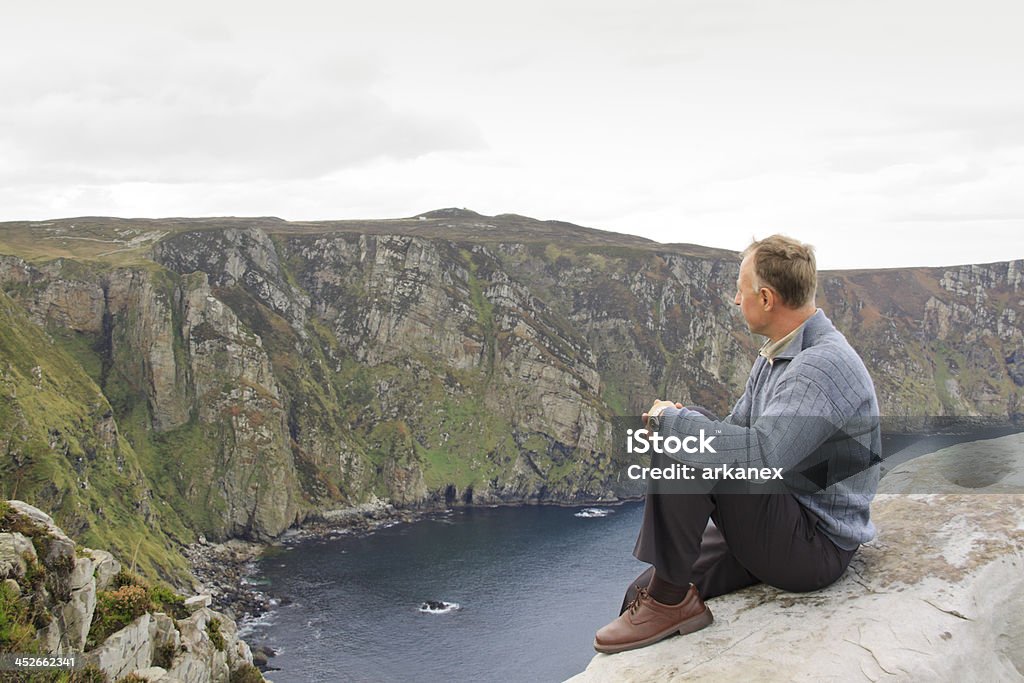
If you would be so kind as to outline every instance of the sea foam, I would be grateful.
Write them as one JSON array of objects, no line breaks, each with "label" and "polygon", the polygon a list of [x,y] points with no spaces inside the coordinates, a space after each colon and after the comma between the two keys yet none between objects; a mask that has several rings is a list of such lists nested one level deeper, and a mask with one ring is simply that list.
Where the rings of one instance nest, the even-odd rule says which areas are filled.
[{"label": "sea foam", "polygon": [[444,601],[426,601],[421,604],[419,608],[419,612],[430,614],[444,614],[462,609],[458,603],[452,603]]},{"label": "sea foam", "polygon": [[608,508],[585,508],[574,514],[575,517],[584,518],[598,518],[605,517],[613,513],[614,511]]}]

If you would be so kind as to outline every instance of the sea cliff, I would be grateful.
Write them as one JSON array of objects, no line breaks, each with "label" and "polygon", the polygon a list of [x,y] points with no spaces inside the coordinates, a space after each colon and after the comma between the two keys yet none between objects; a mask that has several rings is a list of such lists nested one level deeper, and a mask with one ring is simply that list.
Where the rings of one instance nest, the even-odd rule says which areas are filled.
[{"label": "sea cliff", "polygon": [[[398,507],[609,500],[638,495],[637,484],[622,477],[622,452],[612,441],[611,418],[637,414],[655,397],[674,397],[724,412],[741,390],[758,343],[731,309],[739,261],[733,253],[682,244],[665,245],[555,222],[443,209],[406,220],[293,224],[275,219],[173,219],[155,221],[96,218],[0,225],[0,373],[3,493],[49,510],[76,538],[138,556],[140,566],[158,576],[186,576],[178,548],[198,538],[267,541],[312,517],[379,500]],[[1024,261],[981,265],[822,273],[818,301],[869,363],[885,415],[944,415],[1019,418],[1024,384]]]}]

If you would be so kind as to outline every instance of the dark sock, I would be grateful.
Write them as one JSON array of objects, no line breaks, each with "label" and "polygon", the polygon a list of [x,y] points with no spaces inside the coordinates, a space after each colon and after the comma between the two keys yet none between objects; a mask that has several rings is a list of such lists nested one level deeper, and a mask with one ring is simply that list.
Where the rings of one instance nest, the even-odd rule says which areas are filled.
[{"label": "dark sock", "polygon": [[660,579],[656,573],[652,577],[648,588],[648,592],[657,602],[668,605],[675,605],[681,603],[685,597],[689,589],[689,585],[683,586],[679,586]]}]

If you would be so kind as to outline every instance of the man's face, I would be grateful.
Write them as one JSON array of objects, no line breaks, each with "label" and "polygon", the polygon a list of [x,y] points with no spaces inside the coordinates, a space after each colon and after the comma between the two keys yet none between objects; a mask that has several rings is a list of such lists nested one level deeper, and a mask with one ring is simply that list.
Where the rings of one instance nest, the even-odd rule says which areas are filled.
[{"label": "man's face", "polygon": [[764,330],[768,325],[770,313],[765,310],[760,290],[755,290],[756,278],[754,274],[753,253],[743,259],[740,266],[740,273],[737,282],[737,292],[733,302],[739,307],[750,331],[756,334],[764,334]]}]

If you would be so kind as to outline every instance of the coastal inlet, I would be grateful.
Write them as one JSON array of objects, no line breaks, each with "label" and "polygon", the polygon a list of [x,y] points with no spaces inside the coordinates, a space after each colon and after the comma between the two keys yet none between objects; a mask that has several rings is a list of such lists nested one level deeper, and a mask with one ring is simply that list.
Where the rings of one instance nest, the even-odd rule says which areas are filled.
[{"label": "coastal inlet", "polygon": [[593,633],[616,614],[627,583],[644,568],[630,553],[642,515],[642,504],[630,503],[620,506],[577,508],[550,506],[470,508],[384,528],[368,535],[306,540],[274,550],[258,561],[253,579],[274,600],[284,603],[242,627],[254,649],[266,646],[275,652],[270,675],[276,683],[340,680],[355,681],[488,681],[560,681],[582,670],[591,659]]}]

